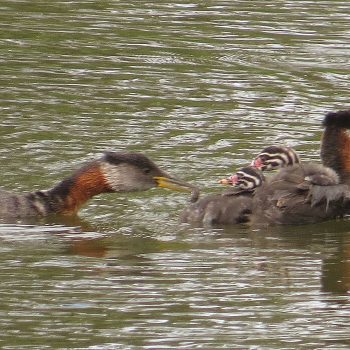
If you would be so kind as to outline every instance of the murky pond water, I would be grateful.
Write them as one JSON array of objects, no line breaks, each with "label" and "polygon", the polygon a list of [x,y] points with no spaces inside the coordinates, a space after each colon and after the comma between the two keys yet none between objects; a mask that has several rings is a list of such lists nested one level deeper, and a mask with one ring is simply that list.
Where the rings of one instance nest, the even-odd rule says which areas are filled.
[{"label": "murky pond water", "polygon": [[[81,164],[106,150],[130,150],[144,152],[165,169],[204,188],[206,194],[221,190],[216,181],[249,161],[264,146],[275,142],[294,146],[305,160],[319,160],[320,123],[326,111],[348,108],[350,75],[349,66],[350,4],[346,1],[209,1],[202,3],[186,1],[162,1],[60,1],[56,2],[2,1],[0,5],[1,116],[0,129],[1,186],[18,191],[48,188]],[[6,223],[0,226],[0,273],[1,277],[0,348],[6,349],[349,349],[350,283],[350,223],[346,220],[302,227],[283,227],[255,230],[240,226],[213,229],[189,227],[178,222],[179,213],[189,202],[189,195],[155,189],[147,192],[123,195],[113,194],[98,197],[81,211],[80,219]]]}]

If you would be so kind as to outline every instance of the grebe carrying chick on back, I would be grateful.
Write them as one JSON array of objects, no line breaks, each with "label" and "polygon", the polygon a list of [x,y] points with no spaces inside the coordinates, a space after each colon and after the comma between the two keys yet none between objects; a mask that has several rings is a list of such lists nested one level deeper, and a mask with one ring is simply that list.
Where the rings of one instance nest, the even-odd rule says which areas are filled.
[{"label": "grebe carrying chick on back", "polygon": [[[248,172],[249,166],[240,170],[232,177],[219,181],[223,184],[241,187],[245,184],[250,185],[248,195],[241,190],[204,197],[184,210],[181,217],[184,222],[200,224],[222,225],[244,223],[255,225],[286,224],[293,225],[314,223],[342,217],[350,212],[350,137],[347,129],[350,129],[350,111],[341,111],[334,113],[328,113],[323,121],[324,130],[322,139],[321,152],[322,164],[301,162],[299,157],[292,148],[281,146],[268,146],[253,161]],[[266,171],[280,169],[277,173],[267,178],[262,178],[257,171]],[[241,182],[236,181],[241,176]]]}]

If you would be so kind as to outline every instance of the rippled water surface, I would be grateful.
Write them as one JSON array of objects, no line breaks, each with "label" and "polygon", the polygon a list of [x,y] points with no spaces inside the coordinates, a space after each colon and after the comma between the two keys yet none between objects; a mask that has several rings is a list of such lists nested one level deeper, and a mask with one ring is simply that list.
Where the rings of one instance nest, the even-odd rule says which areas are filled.
[{"label": "rippled water surface", "polygon": [[[9,189],[23,191],[48,188],[81,164],[109,149],[143,151],[166,170],[200,186],[208,193],[222,190],[216,181],[247,162],[266,144],[281,143],[294,146],[305,160],[319,160],[320,124],[325,112],[349,107],[350,5],[348,1],[208,1],[204,2],[166,1],[13,1],[0,2],[1,117],[0,122],[1,185]],[[80,219],[6,223],[0,224],[0,292],[0,348],[8,349],[349,349],[350,285],[350,223],[346,220],[302,227],[290,227],[255,230],[246,227],[196,228],[178,223],[179,214],[189,201],[188,195],[156,189],[127,195],[110,194],[93,199],[81,212]]]}]

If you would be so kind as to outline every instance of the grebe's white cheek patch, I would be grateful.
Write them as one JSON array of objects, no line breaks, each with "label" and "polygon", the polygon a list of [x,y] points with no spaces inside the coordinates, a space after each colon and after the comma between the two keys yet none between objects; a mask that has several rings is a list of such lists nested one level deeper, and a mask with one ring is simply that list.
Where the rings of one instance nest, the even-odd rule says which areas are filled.
[{"label": "grebe's white cheek patch", "polygon": [[156,183],[150,177],[149,181],[145,181],[144,176],[141,171],[137,168],[129,164],[121,164],[115,165],[107,163],[101,163],[101,170],[107,184],[113,191],[118,192],[123,192],[144,191],[156,186]]},{"label": "grebe's white cheek patch", "polygon": [[103,163],[101,166],[102,173],[109,187],[114,191],[118,192],[123,191],[127,191],[127,181],[130,175],[128,174],[128,170],[126,166],[122,164],[118,166],[106,163]]}]

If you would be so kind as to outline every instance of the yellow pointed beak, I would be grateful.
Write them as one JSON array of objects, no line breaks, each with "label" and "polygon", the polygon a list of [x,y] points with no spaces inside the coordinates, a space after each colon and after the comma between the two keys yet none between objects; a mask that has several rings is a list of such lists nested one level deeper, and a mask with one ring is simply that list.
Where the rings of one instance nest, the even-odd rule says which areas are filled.
[{"label": "yellow pointed beak", "polygon": [[196,187],[190,184],[183,181],[171,178],[163,177],[154,177],[157,183],[157,186],[162,188],[166,188],[171,190],[183,192],[192,192],[195,187],[196,189]]},{"label": "yellow pointed beak", "polygon": [[154,177],[158,187],[165,188],[176,191],[181,192],[190,192],[192,193],[191,200],[192,202],[197,200],[198,199],[200,190],[195,186],[183,181],[172,178],[164,177]]}]

